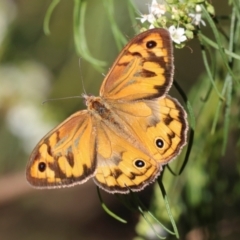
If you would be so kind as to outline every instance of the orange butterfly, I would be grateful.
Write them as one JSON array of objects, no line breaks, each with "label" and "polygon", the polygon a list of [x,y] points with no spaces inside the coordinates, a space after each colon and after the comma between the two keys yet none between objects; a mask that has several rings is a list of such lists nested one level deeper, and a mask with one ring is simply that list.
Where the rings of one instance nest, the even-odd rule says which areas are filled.
[{"label": "orange butterfly", "polygon": [[186,137],[188,129],[187,116],[184,110],[177,100],[166,95],[172,84],[174,67],[173,62],[173,53],[171,39],[168,31],[164,29],[151,29],[136,36],[125,46],[102,83],[99,97],[83,95],[86,102],[87,109],[75,113],[46,135],[36,146],[28,162],[26,175],[28,180],[33,186],[41,188],[50,188],[70,186],[83,183],[92,178],[99,187],[111,193],[126,193],[130,191],[140,191],[159,176],[163,166],[179,154],[182,148],[186,143]]}]

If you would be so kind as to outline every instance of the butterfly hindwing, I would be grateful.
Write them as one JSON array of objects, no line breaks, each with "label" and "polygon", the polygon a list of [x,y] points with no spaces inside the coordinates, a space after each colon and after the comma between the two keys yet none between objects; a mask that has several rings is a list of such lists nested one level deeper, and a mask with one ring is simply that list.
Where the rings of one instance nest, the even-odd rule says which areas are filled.
[{"label": "butterfly hindwing", "polygon": [[160,164],[165,164],[178,155],[183,146],[186,144],[186,136],[188,128],[186,116],[186,113],[177,100],[168,96],[151,100],[136,101],[125,103],[121,102],[117,103],[116,102],[112,105],[115,113],[124,123],[124,125],[128,127],[128,132],[137,139],[138,142],[148,149],[150,155]]},{"label": "butterfly hindwing", "polygon": [[97,130],[97,169],[96,174],[94,178],[95,183],[102,188],[107,191],[113,193],[127,193],[130,189],[133,191],[139,191],[151,182],[160,174],[161,166],[145,152],[145,149],[141,149],[141,147],[131,141],[131,137],[123,134],[123,132],[118,131],[110,126],[107,126],[103,123],[98,125]]}]

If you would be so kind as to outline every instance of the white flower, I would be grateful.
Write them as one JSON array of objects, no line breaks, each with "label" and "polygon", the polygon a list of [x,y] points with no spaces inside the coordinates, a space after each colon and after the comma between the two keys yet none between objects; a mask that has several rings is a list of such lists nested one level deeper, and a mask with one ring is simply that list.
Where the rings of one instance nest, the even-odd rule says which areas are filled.
[{"label": "white flower", "polygon": [[156,27],[152,24],[151,23],[148,29],[152,29]]},{"label": "white flower", "polygon": [[140,19],[141,23],[144,23],[146,21],[152,24],[156,21],[156,19],[153,14],[149,13],[151,14],[143,14],[142,13],[141,18],[137,18]]},{"label": "white flower", "polygon": [[201,12],[202,10],[200,5],[198,4],[197,4],[195,9],[197,13],[198,12]]},{"label": "white flower", "polygon": [[164,14],[165,14],[166,10],[165,5],[161,4],[157,4],[159,3],[155,0],[152,0],[151,6],[149,8],[149,13],[156,15],[158,17],[159,17]]},{"label": "white flower", "polygon": [[152,2],[148,9],[149,10],[149,14],[141,14],[141,16],[140,18],[136,18],[138,19],[143,23],[147,21],[149,23],[150,23],[149,29],[150,29],[154,28],[154,24],[157,20],[159,18],[166,12],[166,8],[164,4],[157,4],[159,3],[155,0],[152,0]]},{"label": "white flower", "polygon": [[192,18],[193,24],[200,26],[201,23],[203,26],[206,26],[206,24],[202,19],[202,10],[200,5],[196,5],[195,10],[197,12],[193,13],[191,13],[188,15]]},{"label": "white flower", "polygon": [[182,42],[186,41],[187,39],[188,38],[184,35],[185,33],[185,29],[183,28],[176,28],[176,27],[172,25],[173,26],[170,26],[168,30],[169,30],[171,37],[171,38],[175,43],[180,44]]}]

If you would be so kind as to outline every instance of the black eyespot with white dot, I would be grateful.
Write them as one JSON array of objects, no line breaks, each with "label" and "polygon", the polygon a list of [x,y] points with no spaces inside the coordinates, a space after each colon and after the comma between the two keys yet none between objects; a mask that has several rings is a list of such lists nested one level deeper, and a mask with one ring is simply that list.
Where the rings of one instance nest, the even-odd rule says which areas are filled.
[{"label": "black eyespot with white dot", "polygon": [[155,47],[156,47],[157,43],[155,41],[151,40],[152,41],[148,41],[146,44],[146,47],[149,49],[151,49]]},{"label": "black eyespot with white dot", "polygon": [[138,168],[141,168],[145,167],[145,162],[143,161],[144,160],[138,159],[134,161],[134,165]]},{"label": "black eyespot with white dot", "polygon": [[44,172],[46,169],[46,163],[44,162],[40,162],[38,165],[38,169],[40,172]]},{"label": "black eyespot with white dot", "polygon": [[161,138],[157,138],[155,141],[157,147],[159,148],[163,148],[164,146],[164,142]]}]

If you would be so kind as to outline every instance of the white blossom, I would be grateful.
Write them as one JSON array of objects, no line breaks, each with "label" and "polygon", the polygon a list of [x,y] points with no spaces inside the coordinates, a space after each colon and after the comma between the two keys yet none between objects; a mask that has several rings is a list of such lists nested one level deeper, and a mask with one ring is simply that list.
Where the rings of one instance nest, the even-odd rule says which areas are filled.
[{"label": "white blossom", "polygon": [[159,4],[156,0],[152,0],[151,6],[149,6],[149,13],[150,13],[158,17],[159,17],[164,14],[165,14],[166,10],[165,5],[163,4]]},{"label": "white blossom", "polygon": [[193,24],[200,26],[201,23],[203,26],[206,26],[206,22],[205,24],[204,20],[202,20],[202,10],[200,5],[198,5],[200,4],[196,5],[195,10],[197,12],[193,13],[191,13],[188,15],[192,18]]},{"label": "white blossom", "polygon": [[175,43],[180,44],[182,42],[186,41],[187,39],[187,37],[185,35],[185,29],[183,28],[177,28],[173,25],[171,26],[170,26],[168,30],[169,30],[171,38]]},{"label": "white blossom", "polygon": [[141,18],[137,18],[140,19],[141,23],[144,23],[146,21],[150,23],[151,24],[153,24],[156,20],[156,19],[153,14],[149,13],[151,14],[143,14],[142,13]]},{"label": "white blossom", "polygon": [[159,18],[166,13],[166,8],[164,4],[159,4],[156,0],[152,0],[152,2],[148,9],[149,11],[149,13],[147,14],[141,14],[141,16],[140,18],[136,18],[138,19],[142,22],[141,23],[147,22],[150,23],[149,29],[150,29],[154,28],[154,24],[157,20]]}]

